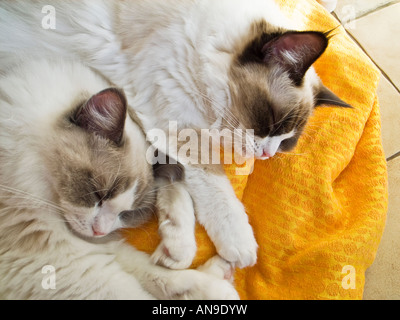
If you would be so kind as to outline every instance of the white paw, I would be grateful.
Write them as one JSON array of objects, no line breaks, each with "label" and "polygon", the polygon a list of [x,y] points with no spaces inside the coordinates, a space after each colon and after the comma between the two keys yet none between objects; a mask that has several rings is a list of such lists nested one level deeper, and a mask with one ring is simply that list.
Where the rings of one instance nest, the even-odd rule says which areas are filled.
[{"label": "white paw", "polygon": [[218,241],[214,241],[218,254],[223,258],[231,263],[236,267],[243,268],[255,265],[257,261],[257,253],[258,245],[256,241],[251,227],[248,224],[246,227],[236,233],[232,232],[224,239],[219,239]]},{"label": "white paw", "polygon": [[171,299],[198,300],[236,300],[240,299],[236,290],[230,280],[233,278],[233,270],[230,264],[222,259],[218,255],[207,262],[207,263],[196,270],[185,270],[180,273],[178,277],[170,278],[170,281],[167,286]]},{"label": "white paw", "polygon": [[160,233],[162,238],[161,242],[151,257],[152,261],[156,264],[164,266],[171,269],[185,269],[191,266],[197,250],[194,233],[180,230],[180,229],[172,226],[160,228]]},{"label": "white paw", "polygon": [[218,278],[226,280],[233,282],[234,274],[234,266],[229,262],[225,260],[218,255],[217,255],[212,258],[208,260],[205,264],[197,268],[197,270],[212,275],[216,276]]},{"label": "white paw", "polygon": [[177,246],[164,245],[164,240],[157,248],[153,254],[152,253],[151,259],[155,264],[163,266],[168,268],[177,270],[186,269],[191,265],[196,253],[196,247],[192,248],[193,247]]},{"label": "white paw", "polygon": [[239,295],[233,285],[229,281],[225,280],[221,280],[211,275],[203,274],[203,277],[199,277],[194,281],[196,282],[192,289],[187,294],[185,298],[193,300],[240,300]]},{"label": "white paw", "polygon": [[181,300],[239,300],[240,298],[237,292],[233,286],[229,281],[219,279],[211,275],[194,270],[186,270],[188,273],[178,281],[174,282],[175,291],[171,297],[172,299]]}]

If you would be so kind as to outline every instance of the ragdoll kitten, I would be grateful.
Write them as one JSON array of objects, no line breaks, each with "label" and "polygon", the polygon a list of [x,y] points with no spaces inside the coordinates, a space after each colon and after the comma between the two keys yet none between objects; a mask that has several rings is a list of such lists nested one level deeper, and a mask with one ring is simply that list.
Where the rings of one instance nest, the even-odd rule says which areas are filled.
[{"label": "ragdoll kitten", "polygon": [[[67,1],[52,1],[50,8],[47,1],[8,0],[1,3],[0,18],[0,69],[7,65],[7,61],[21,52],[44,54],[50,52],[60,55],[76,55],[125,90],[129,103],[136,111],[147,133],[156,127],[168,133],[170,121],[177,121],[178,130],[186,128],[203,129],[254,129],[254,136],[240,135],[243,143],[233,151],[246,156],[265,160],[280,152],[287,152],[294,148],[314,108],[322,104],[349,106],[322,84],[312,65],[323,53],[329,44],[327,33],[310,31],[300,32],[295,29],[272,0],[187,0]],[[254,265],[257,257],[257,245],[244,208],[235,195],[222,169],[186,165],[183,188],[189,192],[195,206],[196,218],[205,228],[221,256],[239,267]],[[160,210],[160,230],[163,240],[153,259],[171,267],[181,268],[190,264],[196,249],[193,233],[194,217],[189,214],[167,214],[167,210]],[[164,142],[152,141],[162,151],[170,153]]]},{"label": "ragdoll kitten", "polygon": [[[153,176],[152,169],[145,156],[148,147],[141,129],[127,114],[127,102],[123,91],[113,87],[99,75],[77,62],[40,61],[25,63],[2,73],[0,77],[0,299],[237,299],[237,293],[227,279],[232,274],[230,264],[216,256],[198,270],[175,271],[154,265],[146,254],[139,252],[116,236],[109,238],[115,229],[141,224],[145,214],[154,204]],[[49,265],[54,269],[53,279],[49,287],[46,271]]]}]

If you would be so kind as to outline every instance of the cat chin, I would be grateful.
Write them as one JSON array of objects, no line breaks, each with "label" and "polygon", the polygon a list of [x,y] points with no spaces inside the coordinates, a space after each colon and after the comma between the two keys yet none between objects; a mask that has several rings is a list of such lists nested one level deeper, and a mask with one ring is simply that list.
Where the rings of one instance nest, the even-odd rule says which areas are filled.
[{"label": "cat chin", "polygon": [[107,237],[118,229],[114,228],[107,232],[102,233],[96,232],[94,227],[92,226],[93,227],[89,227],[85,230],[83,230],[77,231],[79,230],[74,230],[74,232],[80,234],[81,237],[93,239],[102,239]]},{"label": "cat chin", "polygon": [[81,225],[77,223],[75,219],[68,217],[66,217],[66,221],[65,223],[70,232],[74,235],[89,242],[108,242],[111,235],[117,231],[117,229],[115,228],[111,230],[107,233],[101,234],[96,234],[91,224],[89,224],[86,226]]},{"label": "cat chin", "polygon": [[96,236],[93,231],[91,233],[88,229],[88,234],[84,233],[85,232],[75,230],[71,225],[68,225],[69,229],[72,234],[81,239],[91,243],[100,244],[105,243],[116,240],[119,240],[121,237],[117,230],[114,230],[107,234],[99,236]]}]

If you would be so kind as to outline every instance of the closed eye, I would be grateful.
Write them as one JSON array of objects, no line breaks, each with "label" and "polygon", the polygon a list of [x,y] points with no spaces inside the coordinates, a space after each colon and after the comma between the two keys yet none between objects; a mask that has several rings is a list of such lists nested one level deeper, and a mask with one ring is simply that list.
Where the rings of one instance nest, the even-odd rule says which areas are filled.
[{"label": "closed eye", "polygon": [[98,206],[102,206],[103,202],[105,199],[106,195],[105,193],[100,191],[96,191],[94,194],[96,198],[96,202],[98,203]]},{"label": "closed eye", "polygon": [[119,177],[117,177],[114,181],[112,187],[108,188],[102,183],[93,179],[92,182],[92,187],[95,191],[93,193],[96,199],[96,204],[97,202],[100,207],[103,203],[103,202],[108,200],[114,197],[115,195],[120,193],[124,191],[121,181],[123,180]]}]

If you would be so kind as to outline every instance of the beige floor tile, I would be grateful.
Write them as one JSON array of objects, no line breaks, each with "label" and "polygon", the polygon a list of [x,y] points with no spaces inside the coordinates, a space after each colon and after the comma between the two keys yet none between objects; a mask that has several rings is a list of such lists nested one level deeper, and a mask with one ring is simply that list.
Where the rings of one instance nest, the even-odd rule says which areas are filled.
[{"label": "beige floor tile", "polygon": [[383,299],[389,300],[400,299],[400,157],[388,162],[389,178],[389,205],[387,221],[385,231],[374,264],[367,270],[366,277],[366,281],[364,293],[364,299],[370,300]]},{"label": "beige floor tile", "polygon": [[355,21],[355,27],[349,30],[349,31],[359,42],[373,59],[388,75],[398,88],[400,88],[400,65],[399,61],[400,53],[400,43],[399,39],[400,27],[400,3],[397,3],[377,11]]},{"label": "beige floor tile", "polygon": [[400,151],[400,95],[390,83],[382,76],[381,80],[378,87],[378,95],[380,103],[382,123],[382,129],[383,145],[386,157],[387,159]]},{"label": "beige floor tile", "polygon": [[355,19],[360,17],[380,7],[387,5],[387,4],[399,2],[400,1],[388,0],[338,0],[337,9],[336,7],[335,12],[341,20]]}]

